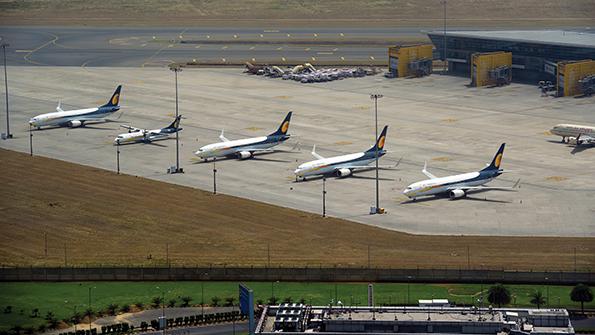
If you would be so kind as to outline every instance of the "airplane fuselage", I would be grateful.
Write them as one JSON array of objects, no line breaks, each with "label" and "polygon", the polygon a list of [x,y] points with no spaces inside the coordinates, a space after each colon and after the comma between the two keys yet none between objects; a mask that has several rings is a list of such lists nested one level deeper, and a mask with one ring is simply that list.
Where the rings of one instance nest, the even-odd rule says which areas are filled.
[{"label": "airplane fuselage", "polygon": [[233,156],[241,152],[247,152],[251,153],[255,151],[266,150],[278,145],[288,139],[289,135],[268,135],[270,136],[265,136],[243,139],[220,142],[209,144],[202,147],[194,154],[203,159]]},{"label": "airplane fuselage", "polygon": [[45,126],[80,126],[87,122],[101,121],[109,115],[119,110],[120,106],[111,106],[98,107],[67,111],[61,111],[42,114],[31,118],[29,122],[31,126],[38,128]]},{"label": "airplane fuselage", "polygon": [[154,130],[140,130],[134,131],[127,133],[119,134],[114,140],[114,144],[125,144],[129,143],[150,142],[160,140],[164,140],[169,138],[169,134],[174,133],[173,131],[171,132],[165,131],[162,129],[156,129]]},{"label": "airplane fuselage", "polygon": [[[298,177],[306,177],[310,176],[331,174],[340,168],[349,169],[353,167],[359,167],[368,165],[376,160],[375,152],[358,152],[360,153],[355,153],[327,158],[312,161],[301,164],[293,173]],[[378,158],[382,157],[387,152],[383,150],[378,150]]]},{"label": "airplane fuselage", "polygon": [[553,135],[561,136],[563,139],[572,137],[576,138],[580,135],[587,135],[595,138],[595,127],[579,125],[567,124],[560,124],[553,127],[550,131]]},{"label": "airplane fuselage", "polygon": [[402,192],[408,197],[413,199],[422,196],[427,196],[446,193],[459,188],[481,186],[491,181],[502,173],[500,170],[489,170],[487,171],[483,171],[473,172],[438,178],[423,180],[410,185]]}]

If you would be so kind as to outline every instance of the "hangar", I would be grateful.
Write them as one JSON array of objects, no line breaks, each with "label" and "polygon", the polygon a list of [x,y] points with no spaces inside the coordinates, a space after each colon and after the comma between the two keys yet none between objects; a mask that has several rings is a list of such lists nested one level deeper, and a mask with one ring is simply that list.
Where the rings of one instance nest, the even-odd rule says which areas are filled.
[{"label": "hangar", "polygon": [[[512,77],[516,80],[529,81],[533,83],[542,80],[556,81],[558,62],[567,61],[595,60],[595,34],[591,33],[557,30],[523,30],[521,31],[446,31],[432,31],[427,33],[440,56],[443,60],[445,51],[450,72],[466,75],[470,74],[470,62],[474,53],[502,52],[512,52]],[[446,52],[444,46],[446,39]]]}]

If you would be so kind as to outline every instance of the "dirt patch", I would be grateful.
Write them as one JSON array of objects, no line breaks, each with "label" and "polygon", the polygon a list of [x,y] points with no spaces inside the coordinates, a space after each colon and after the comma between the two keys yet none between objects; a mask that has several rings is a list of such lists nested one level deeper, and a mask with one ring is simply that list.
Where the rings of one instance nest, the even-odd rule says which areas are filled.
[{"label": "dirt patch", "polygon": [[[332,26],[343,27],[366,26],[416,26],[425,27],[442,25],[443,9],[436,0],[359,1],[354,0],[296,1],[268,0],[227,1],[191,0],[176,2],[149,0],[133,0],[124,2],[113,0],[96,1],[64,0],[33,0],[27,1],[7,0],[0,2],[0,23],[5,24],[45,25],[75,25],[102,26],[106,24],[121,26],[229,26],[231,21],[235,27],[248,26],[277,28],[291,26]],[[560,1],[556,0],[526,0],[522,1],[508,0],[450,0],[447,4],[448,23],[452,26],[464,26],[487,27],[491,26],[510,27],[520,26],[531,28],[557,26],[593,26],[595,9],[591,0]]]},{"label": "dirt patch", "polygon": [[[370,266],[412,268],[468,268],[467,246],[470,252],[469,265],[474,268],[556,270],[573,269],[575,249],[578,269],[592,269],[595,264],[595,238],[433,236],[404,234],[333,218],[324,219],[317,215],[224,195],[214,196],[208,192],[60,161],[0,149],[1,170],[0,207],[0,263],[4,265],[68,265],[164,265],[168,256],[172,265],[267,265],[270,249],[270,263],[274,266],[367,266],[369,249]],[[47,257],[45,253],[45,236],[47,236]]]}]

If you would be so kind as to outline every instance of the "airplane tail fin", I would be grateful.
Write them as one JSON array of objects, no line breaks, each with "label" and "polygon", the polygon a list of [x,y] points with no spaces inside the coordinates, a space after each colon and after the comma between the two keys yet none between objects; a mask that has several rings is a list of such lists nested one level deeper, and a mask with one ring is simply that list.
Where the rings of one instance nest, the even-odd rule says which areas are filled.
[{"label": "airplane tail fin", "polygon": [[60,101],[59,99],[58,104],[56,108],[56,111],[59,112],[63,112],[63,109],[61,107],[61,99]]},{"label": "airplane tail fin", "polygon": [[385,125],[374,146],[367,150],[367,152],[375,152],[377,148],[379,150],[377,151],[382,151],[384,148],[388,125]]},{"label": "airplane tail fin", "polygon": [[117,106],[119,105],[121,88],[122,88],[122,85],[119,85],[116,89],[109,101],[104,105],[101,107],[108,107]]},{"label": "airplane tail fin", "polygon": [[180,120],[181,122],[182,115],[179,115],[170,125],[165,128],[166,129],[177,130],[181,130],[181,128],[179,128]]},{"label": "airplane tail fin", "polygon": [[505,143],[502,143],[496,154],[493,159],[490,165],[489,165],[481,171],[492,170],[496,170],[500,169],[501,161],[502,159],[505,146]]},{"label": "airplane tail fin", "polygon": [[275,132],[269,135],[271,136],[276,135],[286,135],[288,131],[291,117],[292,115],[292,111],[288,112],[288,113],[276,132]]}]

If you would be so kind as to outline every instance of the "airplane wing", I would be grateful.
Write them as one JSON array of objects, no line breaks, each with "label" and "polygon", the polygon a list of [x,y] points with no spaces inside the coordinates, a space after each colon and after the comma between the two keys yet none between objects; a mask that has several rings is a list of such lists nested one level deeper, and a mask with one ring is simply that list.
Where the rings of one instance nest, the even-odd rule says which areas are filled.
[{"label": "airplane wing", "polygon": [[454,186],[447,189],[450,190],[454,190],[456,189],[468,191],[466,190],[496,190],[511,191],[521,187],[519,187],[520,183],[520,179],[518,179],[515,184],[511,187],[497,187],[477,186],[462,186],[458,187]]},{"label": "airplane wing", "polygon": [[438,178],[427,170],[427,162],[428,161],[424,162],[424,167],[422,171],[422,173],[426,175],[428,178],[433,179],[434,179]]},{"label": "airplane wing", "polygon": [[314,145],[311,153],[315,158],[321,160],[321,159],[325,159],[324,157],[316,153],[316,145]]},{"label": "airplane wing", "polygon": [[138,128],[126,125],[120,125],[120,127],[127,129],[132,132],[142,131],[143,129]]},{"label": "airplane wing", "polygon": [[222,142],[229,142],[229,141],[224,135],[224,130],[223,129],[220,135],[219,138]]}]

